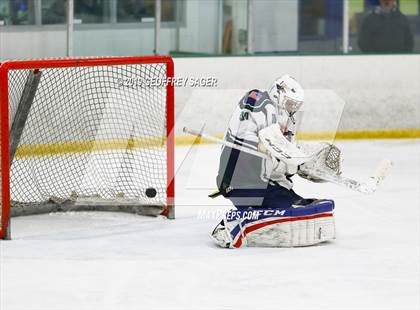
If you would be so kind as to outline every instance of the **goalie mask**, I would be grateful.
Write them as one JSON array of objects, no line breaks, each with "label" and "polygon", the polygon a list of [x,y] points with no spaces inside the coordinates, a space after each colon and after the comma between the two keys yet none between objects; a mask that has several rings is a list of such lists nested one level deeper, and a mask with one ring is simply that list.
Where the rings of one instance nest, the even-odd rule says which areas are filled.
[{"label": "goalie mask", "polygon": [[275,80],[268,93],[270,98],[273,102],[277,104],[279,110],[283,110],[287,112],[290,117],[299,110],[303,103],[304,99],[304,91],[300,84],[292,77],[288,75],[285,75]]}]

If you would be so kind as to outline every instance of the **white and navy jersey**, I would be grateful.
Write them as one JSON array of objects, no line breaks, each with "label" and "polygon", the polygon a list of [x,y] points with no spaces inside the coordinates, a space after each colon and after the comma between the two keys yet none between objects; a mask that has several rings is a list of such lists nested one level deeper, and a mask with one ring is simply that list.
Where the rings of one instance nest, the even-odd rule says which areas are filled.
[{"label": "white and navy jersey", "polygon": [[[247,148],[254,150],[258,150],[259,139],[258,134],[260,130],[269,126],[275,123],[279,123],[284,135],[291,141],[294,141],[295,128],[294,124],[294,120],[283,114],[279,113],[277,107],[270,99],[267,92],[262,92],[258,90],[251,90],[241,99],[232,116],[226,133],[224,139],[229,142]],[[274,169],[272,161],[263,159],[254,155],[225,146],[223,146],[220,161],[217,182],[220,192],[225,193],[233,189],[265,189],[268,184],[275,185],[280,185],[291,190],[292,182],[289,176]]]}]

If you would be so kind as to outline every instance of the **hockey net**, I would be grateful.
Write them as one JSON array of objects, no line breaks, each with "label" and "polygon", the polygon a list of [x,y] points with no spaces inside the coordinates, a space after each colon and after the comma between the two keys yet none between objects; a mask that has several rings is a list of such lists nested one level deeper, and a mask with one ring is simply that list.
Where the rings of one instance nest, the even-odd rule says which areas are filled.
[{"label": "hockey net", "polygon": [[3,63],[0,68],[1,144],[1,238],[8,238],[10,234],[10,216],[70,210],[92,210],[123,211],[149,215],[164,215],[174,218],[173,128],[174,124],[173,86],[163,83],[159,85],[149,86],[151,80],[165,81],[173,76],[173,62],[168,56],[150,57],[96,58],[29,61],[12,61]]}]

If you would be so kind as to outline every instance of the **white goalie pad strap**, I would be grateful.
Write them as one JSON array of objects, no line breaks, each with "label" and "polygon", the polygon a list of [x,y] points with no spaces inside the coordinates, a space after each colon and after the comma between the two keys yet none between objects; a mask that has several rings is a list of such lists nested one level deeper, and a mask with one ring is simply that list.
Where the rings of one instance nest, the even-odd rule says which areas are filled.
[{"label": "white goalie pad strap", "polygon": [[252,209],[243,211],[233,210],[227,213],[224,218],[214,230],[212,234],[212,238],[219,246],[227,248],[238,248],[243,246],[256,247],[293,247],[314,245],[329,240],[335,239],[335,224],[333,212],[334,206],[332,201],[325,200],[313,205],[287,209]]},{"label": "white goalie pad strap", "polygon": [[297,148],[294,144],[288,141],[283,135],[280,128],[279,124],[274,124],[259,131],[258,134],[260,141],[263,146],[259,149],[264,149],[271,156],[276,159],[292,165],[299,165],[309,160],[311,158]]}]

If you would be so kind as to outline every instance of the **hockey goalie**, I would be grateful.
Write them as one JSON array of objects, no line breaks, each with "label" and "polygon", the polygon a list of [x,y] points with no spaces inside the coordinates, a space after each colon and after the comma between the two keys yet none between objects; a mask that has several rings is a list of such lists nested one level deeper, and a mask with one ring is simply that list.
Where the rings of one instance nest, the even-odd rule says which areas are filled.
[{"label": "hockey goalie", "polygon": [[[218,191],[212,197],[222,195],[233,203],[235,208],[228,212],[212,232],[212,238],[220,247],[237,248],[242,246],[271,247],[292,247],[312,245],[335,239],[334,208],[334,200],[304,198],[293,191],[293,183],[291,177],[296,174],[313,182],[322,181],[306,173],[312,169],[319,168],[339,176],[341,167],[340,150],[332,144],[325,143],[311,144],[295,143],[296,127],[296,113],[304,103],[304,91],[300,84],[288,74],[275,81],[269,91],[251,90],[241,99],[231,118],[224,139],[227,143],[222,148],[217,179]],[[255,156],[254,152],[265,153],[266,157]],[[228,147],[233,144],[240,147]]]}]

